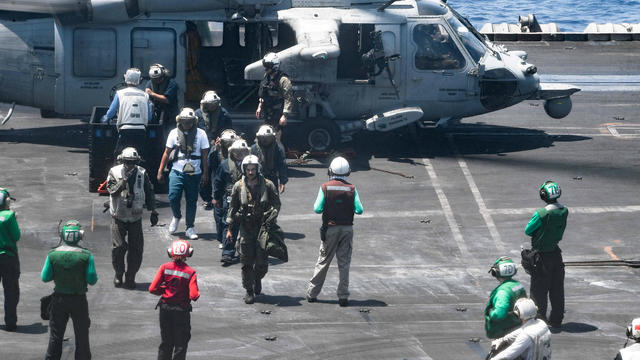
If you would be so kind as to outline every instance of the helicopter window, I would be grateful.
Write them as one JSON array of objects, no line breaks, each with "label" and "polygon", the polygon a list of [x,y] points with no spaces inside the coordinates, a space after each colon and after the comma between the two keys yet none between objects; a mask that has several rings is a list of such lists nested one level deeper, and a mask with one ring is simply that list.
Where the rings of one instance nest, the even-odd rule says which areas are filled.
[{"label": "helicopter window", "polygon": [[116,32],[112,29],[97,29],[79,28],[74,30],[73,51],[73,75],[79,77],[91,77],[108,78],[116,75],[117,60],[116,51]]},{"label": "helicopter window", "polygon": [[456,17],[450,17],[447,21],[456,32],[458,35],[462,43],[476,63],[483,57],[486,51],[486,48],[482,42],[475,35],[470,32],[468,28],[461,23]]},{"label": "helicopter window", "polygon": [[175,45],[176,35],[174,29],[154,28],[134,28],[131,33],[131,65],[140,69],[148,69],[152,64],[157,63],[161,64],[170,70],[171,76],[175,76],[176,66],[176,56]]},{"label": "helicopter window", "polygon": [[413,40],[417,47],[414,59],[416,68],[420,70],[441,70],[458,69],[465,66],[465,60],[461,52],[455,45],[447,31],[442,25],[436,24],[418,24],[413,29]]}]

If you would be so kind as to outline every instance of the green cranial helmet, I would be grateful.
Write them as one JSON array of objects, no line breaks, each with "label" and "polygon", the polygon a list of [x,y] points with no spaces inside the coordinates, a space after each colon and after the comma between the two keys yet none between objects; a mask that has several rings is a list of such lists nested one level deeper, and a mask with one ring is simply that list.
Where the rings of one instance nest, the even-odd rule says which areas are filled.
[{"label": "green cranial helmet", "polygon": [[506,256],[502,256],[495,260],[494,264],[490,268],[489,272],[493,276],[497,278],[509,278],[515,275],[517,271],[516,265],[510,257]]},{"label": "green cranial helmet", "polygon": [[7,209],[9,208],[11,199],[8,190],[4,188],[0,188],[0,209]]},{"label": "green cranial helmet", "polygon": [[68,220],[62,227],[60,232],[60,236],[62,241],[69,245],[76,245],[83,238],[84,230],[81,229],[81,224],[76,220]]},{"label": "green cranial helmet", "polygon": [[543,183],[540,188],[539,193],[541,199],[546,202],[557,199],[561,196],[561,189],[559,185],[554,181],[549,180]]}]

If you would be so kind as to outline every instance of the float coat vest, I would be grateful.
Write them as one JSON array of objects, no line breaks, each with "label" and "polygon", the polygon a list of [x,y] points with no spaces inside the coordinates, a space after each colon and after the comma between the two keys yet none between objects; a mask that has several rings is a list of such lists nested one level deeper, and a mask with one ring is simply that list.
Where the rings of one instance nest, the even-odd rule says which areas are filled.
[{"label": "float coat vest", "polygon": [[87,292],[86,270],[89,265],[89,260],[91,255],[90,251],[76,246],[70,246],[66,244],[51,250],[48,254],[49,261],[53,269],[55,287],[53,292],[64,294],[82,295]]},{"label": "float coat vest", "polygon": [[[112,216],[121,221],[128,222],[134,222],[141,219],[145,202],[144,181],[146,169],[136,165],[136,177],[133,189],[130,188],[130,184],[125,178],[126,188],[118,194],[112,194],[110,197],[110,211]],[[123,180],[124,165],[120,164],[112,168],[110,172],[111,176],[118,182]],[[131,207],[127,206],[128,201],[131,201]]]},{"label": "float coat vest", "polygon": [[323,225],[333,226],[336,225],[353,225],[354,213],[355,186],[345,181],[337,179],[333,179],[321,185],[325,200],[323,215]]},{"label": "float coat vest", "polygon": [[542,252],[550,252],[556,250],[559,242],[562,238],[566,226],[566,222],[568,214],[568,209],[562,205],[550,204],[537,210],[537,213],[541,220],[542,224],[534,233],[532,237],[532,249]]},{"label": "float coat vest", "polygon": [[620,350],[615,360],[640,360],[640,343],[636,343],[632,345],[624,348]]},{"label": "float coat vest", "polygon": [[128,87],[117,91],[119,106],[117,120],[117,129],[142,129],[144,130],[148,122],[149,115],[148,112],[149,109],[148,104],[149,98],[146,92],[135,87]]},{"label": "float coat vest", "polygon": [[14,212],[10,210],[0,210],[0,254],[6,254],[10,256],[18,256],[18,251],[16,243],[20,237],[20,230],[18,226]]},{"label": "float coat vest", "polygon": [[280,71],[275,71],[272,76],[266,73],[260,85],[258,96],[263,99],[263,106],[271,108],[274,107],[282,107],[282,103],[283,97],[282,93],[280,89],[280,80],[285,74]]},{"label": "float coat vest", "polygon": [[[516,315],[512,313],[516,300],[520,298],[526,297],[526,291],[521,283],[512,279],[508,279],[493,290],[490,295],[489,300],[484,312],[485,322],[485,329],[487,337],[494,339],[502,337],[520,325],[521,321]],[[508,302],[508,309],[499,309],[507,313],[495,314],[490,314],[494,309],[494,305],[499,302],[502,303]],[[497,314],[500,318],[495,318]]]},{"label": "float coat vest", "polygon": [[551,334],[546,323],[541,320],[537,320],[532,324],[522,328],[523,332],[530,338],[533,343],[533,353],[530,360],[551,360]]}]

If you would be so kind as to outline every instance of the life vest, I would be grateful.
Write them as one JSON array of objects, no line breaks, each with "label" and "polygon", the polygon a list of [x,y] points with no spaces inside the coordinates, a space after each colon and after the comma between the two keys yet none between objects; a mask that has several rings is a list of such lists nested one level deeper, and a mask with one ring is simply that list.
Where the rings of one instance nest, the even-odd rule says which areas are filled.
[{"label": "life vest", "polygon": [[163,265],[162,279],[161,283],[164,283],[164,291],[161,300],[163,303],[175,305],[179,305],[184,307],[188,306],[190,302],[189,291],[189,285],[191,278],[196,274],[195,270],[183,262],[171,261]]},{"label": "life vest", "polygon": [[545,322],[541,320],[537,320],[532,324],[523,328],[522,331],[530,338],[533,343],[533,352],[531,360],[551,360],[552,351],[551,348],[551,334]]},{"label": "life vest", "polygon": [[[112,194],[110,197],[110,211],[112,216],[119,220],[127,222],[134,222],[141,219],[145,202],[144,181],[145,173],[145,169],[136,165],[136,179],[132,190],[127,180],[125,178],[126,186],[119,194]],[[120,164],[112,168],[110,172],[111,177],[118,181],[123,180],[124,165]],[[127,207],[127,201],[131,201],[131,206]]]},{"label": "life vest", "polygon": [[148,122],[149,114],[148,102],[149,98],[145,92],[135,87],[128,87],[117,91],[119,103],[119,107],[117,119],[117,129],[144,129]]},{"label": "life vest", "polygon": [[542,223],[542,224],[534,233],[532,239],[532,248],[542,252],[550,252],[556,250],[558,242],[562,239],[564,231],[566,227],[566,222],[568,214],[568,209],[560,204],[553,203],[537,210],[537,213]]},{"label": "life vest", "polygon": [[243,175],[241,168],[237,166],[235,162],[232,160],[230,154],[227,160],[229,168],[229,172],[231,180],[230,182],[226,184],[225,191],[226,196],[230,196],[232,192],[234,184],[238,181],[242,179]]},{"label": "life vest", "polygon": [[281,90],[280,81],[283,76],[287,76],[282,72],[277,70],[271,75],[266,73],[260,85],[259,92],[259,98],[263,99],[263,106],[269,107],[280,106],[282,101],[283,97]]},{"label": "life vest", "polygon": [[48,255],[49,261],[53,269],[55,286],[54,290],[56,293],[82,295],[86,293],[87,289],[86,273],[91,254],[88,250],[75,246],[70,246],[65,244],[50,251]]},{"label": "life vest", "polygon": [[624,348],[619,351],[618,357],[616,357],[616,360],[640,360],[640,343],[636,343],[632,345]]},{"label": "life vest", "polygon": [[354,211],[355,186],[343,180],[334,179],[322,184],[321,188],[324,194],[325,202],[323,214],[323,225],[327,225],[331,226],[336,225],[353,225]]}]

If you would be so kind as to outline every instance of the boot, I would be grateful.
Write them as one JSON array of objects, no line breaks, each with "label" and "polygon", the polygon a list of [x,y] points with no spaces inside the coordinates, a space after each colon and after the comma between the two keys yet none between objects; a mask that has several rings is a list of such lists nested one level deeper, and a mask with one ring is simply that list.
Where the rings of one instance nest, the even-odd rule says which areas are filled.
[{"label": "boot", "polygon": [[247,291],[246,295],[244,296],[244,300],[245,304],[253,304],[255,300],[254,298],[254,294],[251,292]]},{"label": "boot", "polygon": [[127,276],[125,279],[124,286],[124,288],[131,290],[136,289],[136,284],[134,278],[135,277],[131,277]]},{"label": "boot", "polygon": [[257,279],[255,282],[254,287],[254,292],[255,296],[257,296],[261,294],[261,290],[262,288],[261,283],[261,279]]},{"label": "boot", "polygon": [[118,288],[122,287],[123,283],[122,279],[123,275],[124,274],[117,274],[116,272],[114,279],[114,285],[117,289]]}]

